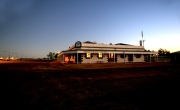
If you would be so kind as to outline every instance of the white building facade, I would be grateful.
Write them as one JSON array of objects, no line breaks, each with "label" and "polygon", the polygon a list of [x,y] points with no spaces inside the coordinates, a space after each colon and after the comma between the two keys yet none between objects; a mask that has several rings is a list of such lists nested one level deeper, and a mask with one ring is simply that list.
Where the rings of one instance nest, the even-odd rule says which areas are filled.
[{"label": "white building facade", "polygon": [[158,54],[158,52],[145,51],[144,46],[137,46],[126,44],[119,43],[117,44],[107,44],[92,42],[86,41],[88,42],[83,42],[77,41],[77,42],[66,50],[59,53],[57,57],[57,61],[59,61],[62,63],[77,63],[75,64],[82,63],[117,63],[136,62],[143,62],[147,61],[151,62],[151,56],[154,55],[154,56]]}]

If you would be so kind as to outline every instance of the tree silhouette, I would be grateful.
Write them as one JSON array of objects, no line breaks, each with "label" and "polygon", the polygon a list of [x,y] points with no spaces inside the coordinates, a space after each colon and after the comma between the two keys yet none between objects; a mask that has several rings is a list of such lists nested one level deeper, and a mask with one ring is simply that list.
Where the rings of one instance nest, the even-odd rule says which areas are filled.
[{"label": "tree silhouette", "polygon": [[169,51],[165,49],[160,48],[158,51],[158,54],[162,56],[165,56],[170,54],[170,51]]},{"label": "tree silhouette", "polygon": [[52,52],[48,52],[50,53],[46,56],[50,59],[55,59],[55,56],[56,54]]}]

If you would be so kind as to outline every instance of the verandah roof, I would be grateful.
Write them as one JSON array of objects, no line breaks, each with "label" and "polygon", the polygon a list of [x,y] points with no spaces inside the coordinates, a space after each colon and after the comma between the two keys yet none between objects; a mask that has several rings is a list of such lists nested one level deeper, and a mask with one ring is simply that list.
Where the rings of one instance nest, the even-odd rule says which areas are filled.
[{"label": "verandah roof", "polygon": [[136,52],[130,51],[62,51],[62,54],[67,54],[80,53],[88,53],[86,52],[93,53],[99,53],[100,52],[106,54],[104,53],[109,53],[122,54],[158,54],[158,52],[147,52],[141,51],[143,52],[139,51],[140,52],[134,51]]}]

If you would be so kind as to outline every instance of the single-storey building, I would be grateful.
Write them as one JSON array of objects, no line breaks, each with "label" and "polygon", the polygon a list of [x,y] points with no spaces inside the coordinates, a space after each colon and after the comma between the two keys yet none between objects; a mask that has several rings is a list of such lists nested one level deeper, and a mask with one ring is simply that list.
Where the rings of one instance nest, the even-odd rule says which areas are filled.
[{"label": "single-storey building", "polygon": [[57,57],[57,61],[59,61],[63,63],[103,63],[116,63],[135,62],[143,62],[147,61],[151,62],[151,56],[157,56],[158,52],[150,51],[145,51],[144,46],[143,47],[140,43],[140,46],[131,45],[122,43],[112,44],[113,43],[108,44],[92,42],[88,41],[84,42],[77,41],[77,42],[66,50],[59,53]]}]

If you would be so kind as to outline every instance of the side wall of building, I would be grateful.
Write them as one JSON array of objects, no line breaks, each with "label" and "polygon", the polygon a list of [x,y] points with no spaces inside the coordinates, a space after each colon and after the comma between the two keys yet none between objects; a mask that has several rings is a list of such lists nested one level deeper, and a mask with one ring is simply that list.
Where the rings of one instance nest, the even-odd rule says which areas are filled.
[{"label": "side wall of building", "polygon": [[70,63],[75,63],[75,58],[76,58],[75,54],[63,54],[65,55],[62,54],[58,56],[57,57],[57,61],[59,61],[63,63],[67,63],[72,62]]},{"label": "side wall of building", "polygon": [[65,63],[75,63],[76,55],[74,54],[65,54],[64,57]]},{"label": "side wall of building", "polygon": [[58,57],[57,55],[57,61],[63,62],[63,55],[59,55]]}]

